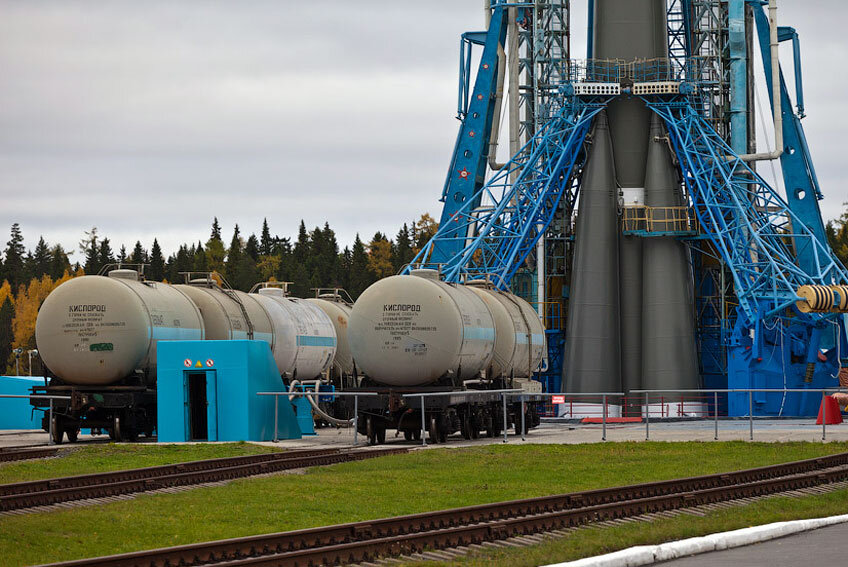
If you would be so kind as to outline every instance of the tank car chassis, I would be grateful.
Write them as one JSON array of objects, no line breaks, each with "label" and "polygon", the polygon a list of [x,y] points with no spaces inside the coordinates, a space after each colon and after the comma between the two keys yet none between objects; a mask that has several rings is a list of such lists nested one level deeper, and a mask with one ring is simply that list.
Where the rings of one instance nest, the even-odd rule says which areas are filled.
[{"label": "tank car chassis", "polygon": [[[53,441],[58,445],[66,434],[68,442],[76,442],[81,428],[87,428],[108,433],[109,437],[117,441],[135,441],[141,433],[150,438],[156,427],[156,391],[146,386],[137,385],[83,386],[63,384],[58,378],[53,378],[48,385],[32,387],[32,395],[68,396],[71,400],[59,399],[53,400]],[[34,407],[45,411],[41,427],[46,431],[50,431],[50,417],[48,400],[33,397],[30,401]]]},{"label": "tank car chassis", "polygon": [[[427,439],[428,443],[444,443],[451,434],[459,432],[466,439],[476,439],[481,436],[496,437],[503,433],[503,399],[501,394],[484,390],[466,390],[456,389],[456,395],[423,396],[424,412]],[[445,392],[445,386],[409,388],[385,387],[365,387],[345,390],[349,392],[375,392],[378,396],[362,396],[358,398],[357,432],[367,437],[370,445],[385,443],[387,429],[394,429],[407,440],[421,440],[422,426],[421,406],[422,394]],[[529,392],[524,396],[525,426],[528,430],[540,424],[539,410],[543,399]],[[507,427],[513,426],[519,435],[522,426],[521,413],[522,405],[519,398],[507,399]],[[351,397],[343,400],[349,415],[354,415],[354,401]]]}]

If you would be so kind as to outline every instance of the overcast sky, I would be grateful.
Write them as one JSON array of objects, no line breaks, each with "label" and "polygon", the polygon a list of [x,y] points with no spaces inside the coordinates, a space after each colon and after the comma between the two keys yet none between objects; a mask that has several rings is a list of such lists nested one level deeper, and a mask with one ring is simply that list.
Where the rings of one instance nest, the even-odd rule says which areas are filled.
[{"label": "overcast sky", "polygon": [[[266,216],[274,234],[293,236],[301,218],[311,227],[329,221],[344,246],[359,232],[366,238],[378,230],[394,233],[403,222],[428,212],[437,217],[441,209],[438,201],[459,122],[455,120],[459,34],[483,27],[482,0],[238,1],[0,0],[0,237],[5,243],[10,225],[19,221],[30,248],[40,235],[73,251],[85,230],[94,225],[118,247],[140,239],[148,248],[156,235],[168,254],[184,241],[207,240],[212,217],[217,215],[228,240],[236,222],[245,234],[258,230]],[[847,74],[839,71],[839,63],[848,60],[848,39],[845,28],[848,4],[833,0],[781,0],[779,20],[801,33],[808,117],[804,122],[826,200],[822,203],[825,218],[837,217],[848,194],[844,180]],[[585,56],[585,0],[573,0],[573,58]],[[785,66],[792,62],[788,47],[783,48]]]}]

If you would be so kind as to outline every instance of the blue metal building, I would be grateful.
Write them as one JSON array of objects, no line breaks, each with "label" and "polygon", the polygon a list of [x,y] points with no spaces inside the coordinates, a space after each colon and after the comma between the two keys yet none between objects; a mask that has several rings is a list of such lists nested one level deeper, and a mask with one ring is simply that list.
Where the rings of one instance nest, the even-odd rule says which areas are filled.
[{"label": "blue metal building", "polygon": [[[233,340],[229,341],[160,341],[157,348],[157,387],[158,441],[163,442],[208,441],[269,441],[275,438],[298,439],[301,435],[289,397],[282,396],[275,410],[275,397],[256,395],[260,392],[285,392],[268,343],[261,341]],[[274,434],[275,411],[278,431]]]}]

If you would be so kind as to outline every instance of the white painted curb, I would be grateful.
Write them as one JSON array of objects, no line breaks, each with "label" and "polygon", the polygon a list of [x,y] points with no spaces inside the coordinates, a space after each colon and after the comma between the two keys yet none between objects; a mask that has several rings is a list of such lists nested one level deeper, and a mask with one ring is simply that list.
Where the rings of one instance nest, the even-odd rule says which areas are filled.
[{"label": "white painted curb", "polygon": [[548,565],[544,567],[636,567],[703,553],[744,546],[836,524],[848,522],[848,514],[815,519],[780,522],[698,537],[656,545],[634,547],[608,554],[569,562]]}]

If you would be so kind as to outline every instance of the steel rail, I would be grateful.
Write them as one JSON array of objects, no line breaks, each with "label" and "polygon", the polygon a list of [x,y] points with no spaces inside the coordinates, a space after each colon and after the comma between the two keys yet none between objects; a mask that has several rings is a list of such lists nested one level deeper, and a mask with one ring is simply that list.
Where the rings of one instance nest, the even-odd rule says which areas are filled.
[{"label": "steel rail", "polygon": [[0,450],[0,462],[7,462],[31,459],[41,458],[53,456],[58,452],[58,448],[52,447],[48,447],[38,448],[34,447],[32,448]]},{"label": "steel rail", "polygon": [[366,459],[390,454],[405,453],[407,448],[357,451],[332,449],[307,450],[215,459],[144,468],[0,485],[0,511],[8,511],[86,499],[107,497],[148,491],[162,488],[222,481],[291,469],[325,465]]},{"label": "steel rail", "polygon": [[186,545],[55,564],[64,567],[149,567],[218,565],[222,567],[238,566],[339,564],[374,560],[377,556],[396,555],[502,539],[516,535],[536,533],[594,522],[741,498],[770,494],[848,479],[848,452],[817,458],[732,472],[466,507],[383,519]]}]

